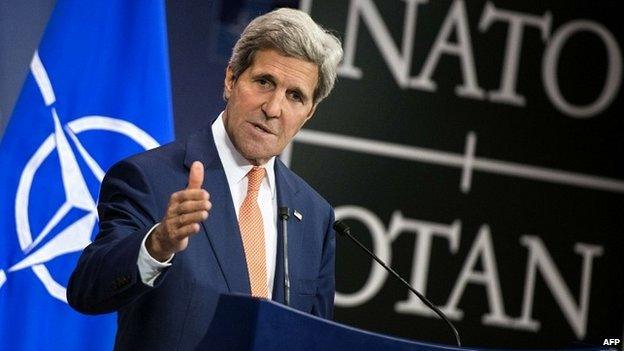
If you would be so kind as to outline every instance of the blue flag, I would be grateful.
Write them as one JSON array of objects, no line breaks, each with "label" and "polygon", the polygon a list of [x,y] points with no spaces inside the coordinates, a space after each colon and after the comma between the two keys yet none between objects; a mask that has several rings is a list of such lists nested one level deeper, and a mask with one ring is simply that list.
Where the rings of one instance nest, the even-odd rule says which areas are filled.
[{"label": "blue flag", "polygon": [[82,249],[90,243],[97,231],[96,205],[101,181],[107,169],[122,158],[172,140],[173,132],[164,2],[154,0],[58,1],[39,47],[33,56],[24,86],[0,144],[0,348],[4,350],[112,350],[116,325],[116,315],[86,316],[72,310],[66,302],[66,285]]}]

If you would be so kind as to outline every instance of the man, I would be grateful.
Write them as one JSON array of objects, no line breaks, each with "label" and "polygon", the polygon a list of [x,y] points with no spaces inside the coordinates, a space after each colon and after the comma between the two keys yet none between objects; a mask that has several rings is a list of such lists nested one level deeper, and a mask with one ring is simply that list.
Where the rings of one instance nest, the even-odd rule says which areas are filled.
[{"label": "man", "polygon": [[288,222],[289,244],[290,303],[293,308],[325,318],[332,317],[334,289],[334,253],[333,212],[329,204],[276,158],[314,112],[319,103],[332,90],[342,52],[339,40],[321,28],[306,14],[296,10],[281,9],[257,18],[249,24],[234,47],[224,81],[225,109],[208,129],[191,135],[188,140],[175,142],[121,161],[110,169],[102,184],[99,205],[100,231],[95,241],[85,249],[70,280],[67,295],[70,305],[83,313],[118,312],[117,349],[192,349],[201,341],[212,320],[219,293],[244,293],[284,302],[284,270],[281,250],[282,232],[278,229],[277,208],[285,206],[299,213]]}]

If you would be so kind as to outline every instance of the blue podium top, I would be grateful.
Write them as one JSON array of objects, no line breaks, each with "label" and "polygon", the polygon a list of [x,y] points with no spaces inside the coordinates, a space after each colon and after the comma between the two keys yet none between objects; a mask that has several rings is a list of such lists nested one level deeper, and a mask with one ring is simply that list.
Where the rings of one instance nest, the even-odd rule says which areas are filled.
[{"label": "blue podium top", "polygon": [[[213,321],[198,350],[305,350],[344,351],[357,350],[376,351],[380,350],[419,351],[459,351],[480,350],[495,351],[492,349],[460,348],[453,346],[413,341],[384,335],[359,329],[316,317],[268,300],[253,298],[243,295],[221,295]],[[608,348],[593,348],[575,349],[575,351],[606,351]]]}]

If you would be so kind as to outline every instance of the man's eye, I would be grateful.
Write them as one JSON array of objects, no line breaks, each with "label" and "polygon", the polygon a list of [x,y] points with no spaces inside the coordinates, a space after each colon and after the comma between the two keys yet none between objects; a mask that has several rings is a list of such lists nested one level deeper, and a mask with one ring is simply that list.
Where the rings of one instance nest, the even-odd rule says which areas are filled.
[{"label": "man's eye", "polygon": [[301,95],[295,92],[294,92],[290,93],[290,95],[291,99],[295,101],[300,102],[302,101],[302,99]]},{"label": "man's eye", "polygon": [[265,87],[263,86],[267,86],[271,83],[268,80],[264,79],[258,79],[257,82],[259,85]]}]

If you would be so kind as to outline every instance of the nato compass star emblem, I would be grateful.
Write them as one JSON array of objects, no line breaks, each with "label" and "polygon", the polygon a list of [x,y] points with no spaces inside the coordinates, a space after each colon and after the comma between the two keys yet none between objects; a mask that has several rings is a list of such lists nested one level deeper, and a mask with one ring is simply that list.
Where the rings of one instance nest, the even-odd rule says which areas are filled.
[{"label": "nato compass star emblem", "polygon": [[[30,68],[52,118],[55,129],[42,143],[27,162],[21,174],[15,198],[15,218],[17,237],[21,249],[25,257],[4,271],[0,269],[0,289],[6,284],[10,273],[30,268],[43,284],[50,295],[66,303],[66,288],[55,279],[46,265],[50,260],[70,253],[82,251],[91,241],[91,236],[98,219],[95,199],[91,195],[78,161],[79,156],[94,177],[101,183],[105,173],[86,147],[80,141],[78,137],[82,132],[98,130],[117,133],[129,138],[146,150],[159,146],[158,142],[148,134],[133,124],[124,120],[110,117],[94,115],[80,117],[62,126],[54,105],[56,98],[49,77],[37,52],[35,52]],[[33,182],[41,165],[52,155],[57,156],[62,182],[57,186],[62,186],[65,199],[42,228],[35,233],[31,232],[31,223],[28,210]],[[74,214],[73,220],[67,220],[70,212]],[[76,212],[81,214],[78,219],[74,219]],[[44,241],[52,233],[52,237]]]}]

